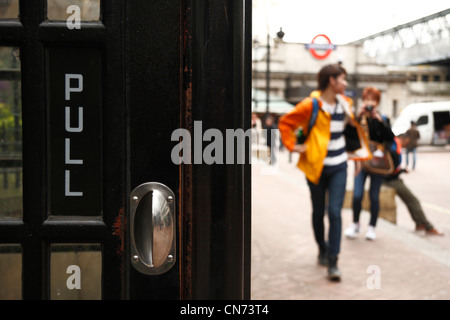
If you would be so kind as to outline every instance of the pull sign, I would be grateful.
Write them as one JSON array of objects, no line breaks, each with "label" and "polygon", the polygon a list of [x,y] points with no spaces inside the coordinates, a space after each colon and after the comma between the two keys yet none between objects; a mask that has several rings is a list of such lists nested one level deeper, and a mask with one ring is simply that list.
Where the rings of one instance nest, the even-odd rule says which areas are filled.
[{"label": "pull sign", "polygon": [[50,183],[50,214],[55,215],[87,215],[96,216],[101,215],[101,197],[102,193],[101,164],[102,159],[101,154],[102,147],[101,134],[101,106],[102,102],[101,91],[102,62],[100,49],[92,48],[47,48],[47,55],[48,113],[50,118],[48,133],[50,145],[49,161]]},{"label": "pull sign", "polygon": [[176,256],[176,230],[175,207],[175,197],[173,192],[167,187],[159,183],[151,182],[140,185],[131,192],[130,207],[130,225],[131,247],[131,262],[135,269],[147,275],[158,275],[166,272],[175,264]]}]

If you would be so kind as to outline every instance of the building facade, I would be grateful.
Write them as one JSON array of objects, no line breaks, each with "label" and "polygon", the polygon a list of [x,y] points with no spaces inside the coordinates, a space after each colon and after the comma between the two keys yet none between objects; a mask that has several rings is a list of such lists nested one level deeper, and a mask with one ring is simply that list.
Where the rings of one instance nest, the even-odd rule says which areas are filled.
[{"label": "building facade", "polygon": [[346,69],[348,73],[348,82],[347,95],[354,99],[357,108],[361,103],[361,93],[365,86],[376,86],[382,93],[380,108],[382,113],[393,119],[400,113],[403,108],[412,103],[430,101],[450,100],[450,77],[449,66],[441,65],[424,65],[403,67],[377,64],[375,57],[369,57],[361,44],[333,45],[324,34],[316,38],[317,42],[322,41],[322,43],[291,43],[285,42],[278,36],[270,46],[270,55],[267,55],[267,46],[253,46],[253,88],[261,90],[266,90],[268,82],[271,93],[294,105],[310,94],[317,86],[316,75],[322,66],[332,63],[341,63]]}]

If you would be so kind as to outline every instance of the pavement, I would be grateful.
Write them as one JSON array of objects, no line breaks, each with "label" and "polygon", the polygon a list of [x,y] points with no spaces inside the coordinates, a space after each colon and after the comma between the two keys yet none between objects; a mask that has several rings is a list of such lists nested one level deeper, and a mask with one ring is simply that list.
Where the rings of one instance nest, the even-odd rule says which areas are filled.
[{"label": "pavement", "polygon": [[[421,201],[427,218],[445,235],[441,236],[429,236],[414,230],[415,226],[405,205],[396,196],[397,220],[395,224],[379,217],[376,230],[377,238],[373,242],[364,238],[370,214],[364,210],[361,215],[362,233],[355,239],[347,239],[343,234],[338,264],[342,276],[342,282],[331,282],[326,278],[327,269],[317,263],[318,248],[314,240],[311,219],[311,204],[309,192],[304,175],[296,166],[297,157],[285,151],[279,153],[276,166],[269,166],[264,160],[252,159],[252,252],[251,299],[259,300],[450,300],[450,186],[450,149],[441,147],[419,147],[417,169],[402,177],[405,182]],[[351,209],[343,209],[342,214],[342,230],[350,225],[352,214]],[[352,187],[353,167],[349,161],[348,186]]]}]

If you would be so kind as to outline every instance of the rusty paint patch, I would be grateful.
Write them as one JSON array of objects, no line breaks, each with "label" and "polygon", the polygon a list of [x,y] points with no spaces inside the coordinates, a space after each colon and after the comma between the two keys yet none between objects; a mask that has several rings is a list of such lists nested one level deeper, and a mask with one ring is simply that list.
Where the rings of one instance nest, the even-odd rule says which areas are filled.
[{"label": "rusty paint patch", "polygon": [[113,227],[113,235],[119,237],[120,241],[120,244],[116,250],[116,254],[120,256],[122,256],[123,253],[125,248],[125,240],[124,242],[125,234],[126,221],[125,212],[125,206],[122,206],[119,210],[117,215],[114,220]]}]

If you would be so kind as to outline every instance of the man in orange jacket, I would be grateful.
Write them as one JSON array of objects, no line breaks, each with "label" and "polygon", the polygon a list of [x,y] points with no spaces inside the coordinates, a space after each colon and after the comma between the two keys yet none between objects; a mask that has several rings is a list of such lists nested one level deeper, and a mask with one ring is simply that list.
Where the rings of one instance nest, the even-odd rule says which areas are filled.
[{"label": "man in orange jacket", "polygon": [[[319,248],[319,263],[328,266],[328,279],[335,281],[341,281],[341,273],[337,267],[337,259],[340,251],[341,231],[341,211],[346,190],[347,170],[347,160],[351,158],[357,160],[368,159],[371,155],[366,148],[364,140],[359,141],[359,150],[353,150],[349,153],[344,132],[353,132],[353,137],[362,137],[361,131],[351,110],[352,100],[343,95],[347,85],[346,77],[348,72],[339,64],[325,65],[318,73],[318,91],[314,91],[311,96],[298,103],[292,111],[282,116],[279,120],[279,129],[283,143],[289,151],[301,153],[297,166],[305,173],[311,196],[313,213],[312,217],[314,236]],[[316,120],[310,132],[307,131],[313,108],[313,99],[318,99],[319,108]],[[326,201],[326,193],[328,193],[328,210],[329,222],[328,243],[325,239],[324,220]],[[297,144],[296,132],[300,126],[307,135],[305,144]],[[361,151],[365,151],[365,156],[357,153]]]}]

